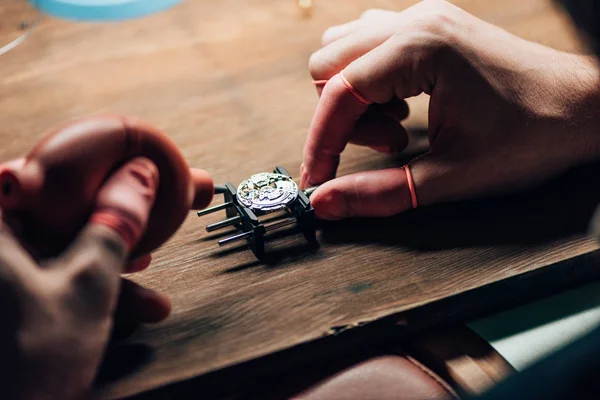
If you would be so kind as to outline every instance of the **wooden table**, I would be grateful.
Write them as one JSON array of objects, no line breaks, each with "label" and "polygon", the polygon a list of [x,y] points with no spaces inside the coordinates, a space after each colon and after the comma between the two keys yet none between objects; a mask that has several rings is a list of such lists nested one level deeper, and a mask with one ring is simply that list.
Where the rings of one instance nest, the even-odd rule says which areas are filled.
[{"label": "wooden table", "polygon": [[[596,165],[574,172],[530,193],[500,199],[432,207],[385,220],[323,224],[319,230],[320,249],[309,248],[300,236],[281,240],[270,262],[259,263],[247,249],[221,250],[203,227],[224,217],[216,214],[200,220],[192,213],[177,235],[155,254],[153,266],[133,279],[170,294],[174,307],[172,316],[160,325],[144,327],[110,351],[96,394],[100,399],[129,396],[190,379],[223,395],[241,379],[251,379],[274,353],[284,361],[333,348],[344,337],[369,337],[399,324],[406,330],[460,319],[566,287],[596,276],[593,264],[599,246],[585,237],[586,224],[600,196],[598,188],[583,185],[595,175]],[[109,110],[139,116],[168,132],[192,165],[208,169],[217,181],[238,183],[248,175],[282,165],[297,177],[304,138],[318,97],[307,70],[308,56],[320,46],[320,35],[329,26],[356,18],[367,8],[403,9],[413,1],[357,0],[316,1],[312,16],[302,16],[295,1],[254,0],[188,1],[164,13],[127,23],[79,24],[45,18],[27,42],[0,58],[0,160],[23,155],[44,132],[70,118]],[[566,18],[544,0],[459,1],[455,4],[516,34],[562,49],[580,49]],[[398,161],[352,145],[343,157],[340,174],[392,165]],[[426,97],[409,99],[413,110],[407,125],[419,132],[426,121]],[[1,5],[9,8],[16,0]]]}]

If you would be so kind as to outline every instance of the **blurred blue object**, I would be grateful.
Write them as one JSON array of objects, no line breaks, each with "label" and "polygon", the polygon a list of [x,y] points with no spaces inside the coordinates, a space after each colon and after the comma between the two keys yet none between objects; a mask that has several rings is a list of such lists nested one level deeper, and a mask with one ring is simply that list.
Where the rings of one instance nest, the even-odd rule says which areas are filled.
[{"label": "blurred blue object", "polygon": [[31,4],[42,12],[55,17],[72,20],[81,21],[117,21],[137,18],[165,10],[181,2],[183,0],[28,0]]}]

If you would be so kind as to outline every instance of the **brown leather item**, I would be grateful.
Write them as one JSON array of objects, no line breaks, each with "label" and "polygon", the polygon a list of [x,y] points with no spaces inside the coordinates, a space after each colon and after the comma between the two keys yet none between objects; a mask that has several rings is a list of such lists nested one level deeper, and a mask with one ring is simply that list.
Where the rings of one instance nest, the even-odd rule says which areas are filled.
[{"label": "brown leather item", "polygon": [[463,396],[473,396],[480,395],[493,387],[514,373],[515,369],[486,341],[465,325],[428,333],[419,338],[406,343],[405,348],[412,356],[417,358],[438,374],[443,379],[451,384]]},{"label": "brown leather item", "polygon": [[424,334],[411,340],[394,343],[380,343],[353,348],[334,358],[323,358],[270,376],[264,380],[259,380],[242,390],[237,399],[352,400],[455,400],[482,394],[513,373],[514,369],[493,347],[466,326],[458,326]]},{"label": "brown leather item", "polygon": [[127,161],[140,156],[148,158],[159,168],[159,187],[146,232],[132,252],[132,258],[149,253],[167,241],[183,222],[191,208],[204,208],[211,202],[214,190],[212,180],[206,171],[200,170],[191,171],[182,154],[166,134],[137,119],[115,115],[102,115],[72,121],[54,130],[35,146],[21,163],[5,164],[0,170],[0,206],[8,221],[18,221],[21,228],[21,237],[40,257],[51,256],[62,250],[86,222],[91,212],[96,194],[108,176]]},{"label": "brown leather item", "polygon": [[338,373],[293,398],[297,400],[348,400],[352,399],[403,400],[452,400],[459,399],[458,394],[444,381],[432,371],[408,355],[386,355],[367,360]]}]

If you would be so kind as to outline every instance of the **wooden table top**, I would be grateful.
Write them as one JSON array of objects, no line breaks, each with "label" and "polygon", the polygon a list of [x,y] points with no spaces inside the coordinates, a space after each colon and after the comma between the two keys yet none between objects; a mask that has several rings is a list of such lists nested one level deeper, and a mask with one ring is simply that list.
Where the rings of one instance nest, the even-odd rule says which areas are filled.
[{"label": "wooden table top", "polygon": [[[192,213],[178,233],[155,254],[152,267],[132,279],[168,293],[173,301],[173,314],[166,322],[140,329],[109,354],[124,352],[120,362],[131,362],[128,350],[142,348],[145,355],[131,368],[99,382],[96,393],[99,399],[128,396],[217,371],[306,343],[317,343],[344,328],[409,312],[431,323],[464,307],[461,301],[491,305],[499,300],[491,295],[468,300],[459,296],[503,281],[514,282],[535,272],[539,283],[551,266],[560,265],[559,275],[565,286],[577,273],[569,262],[594,253],[599,247],[585,236],[586,223],[600,198],[600,190],[583,185],[596,169],[590,165],[529,193],[498,199],[432,207],[385,220],[353,221],[322,225],[318,231],[319,249],[308,248],[302,236],[281,240],[271,262],[259,263],[250,251],[238,246],[231,250],[220,249],[203,227],[224,217],[219,213],[200,219]],[[297,178],[306,132],[318,98],[307,68],[309,55],[320,46],[320,35],[329,26],[355,19],[368,7],[401,10],[414,2],[406,0],[333,0],[316,2],[311,16],[303,16],[295,1],[258,0],[250,2],[193,0],[162,13],[137,20],[117,23],[81,24],[46,18],[21,46],[0,57],[0,160],[23,155],[44,132],[70,118],[107,111],[140,116],[168,133],[193,166],[207,169],[218,183],[229,181],[237,185],[244,177],[282,165]],[[544,0],[512,0],[494,1],[456,0],[457,5],[516,34],[562,49],[580,50],[567,19]],[[393,165],[399,161],[351,145],[342,158],[340,174]],[[426,122],[426,96],[409,99],[413,111],[406,125],[419,131]],[[423,306],[447,299],[456,299],[451,308],[426,315]],[[12,0],[0,5],[0,16],[19,2]],[[0,30],[0,39],[12,33]]]}]

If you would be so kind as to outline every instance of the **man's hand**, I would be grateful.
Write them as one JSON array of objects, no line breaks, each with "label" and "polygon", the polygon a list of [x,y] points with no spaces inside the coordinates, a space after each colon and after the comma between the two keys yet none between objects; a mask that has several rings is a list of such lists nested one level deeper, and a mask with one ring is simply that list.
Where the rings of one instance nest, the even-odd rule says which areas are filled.
[{"label": "man's hand", "polygon": [[364,172],[334,179],[341,154],[348,143],[369,146],[378,151],[397,152],[405,148],[408,138],[400,123],[409,113],[404,99],[424,93],[429,94],[429,152],[410,163],[419,206],[508,192],[539,183],[580,163],[594,159],[600,155],[600,111],[600,74],[592,59],[562,52],[518,38],[465,12],[447,2],[428,0],[399,13],[377,10],[368,11],[358,20],[329,29],[323,36],[324,47],[313,54],[310,60],[310,71],[315,81],[328,81],[319,91],[320,99],[306,140],[302,170],[302,187],[322,184],[310,197],[317,216],[324,219],[336,219],[354,216],[389,216],[412,207],[406,172],[401,168]]},{"label": "man's hand", "polygon": [[107,181],[98,196],[95,211],[87,225],[63,255],[55,259],[40,263],[36,262],[17,240],[17,234],[6,225],[0,226],[0,312],[2,316],[0,327],[0,375],[2,398],[35,399],[63,399],[79,398],[90,386],[94,379],[112,328],[117,306],[122,319],[141,322],[153,322],[165,318],[170,310],[169,300],[163,296],[121,278],[120,273],[142,270],[151,260],[148,256],[126,265],[129,252],[143,234],[153,205],[159,179],[157,168],[146,158],[137,158],[126,164]]}]

